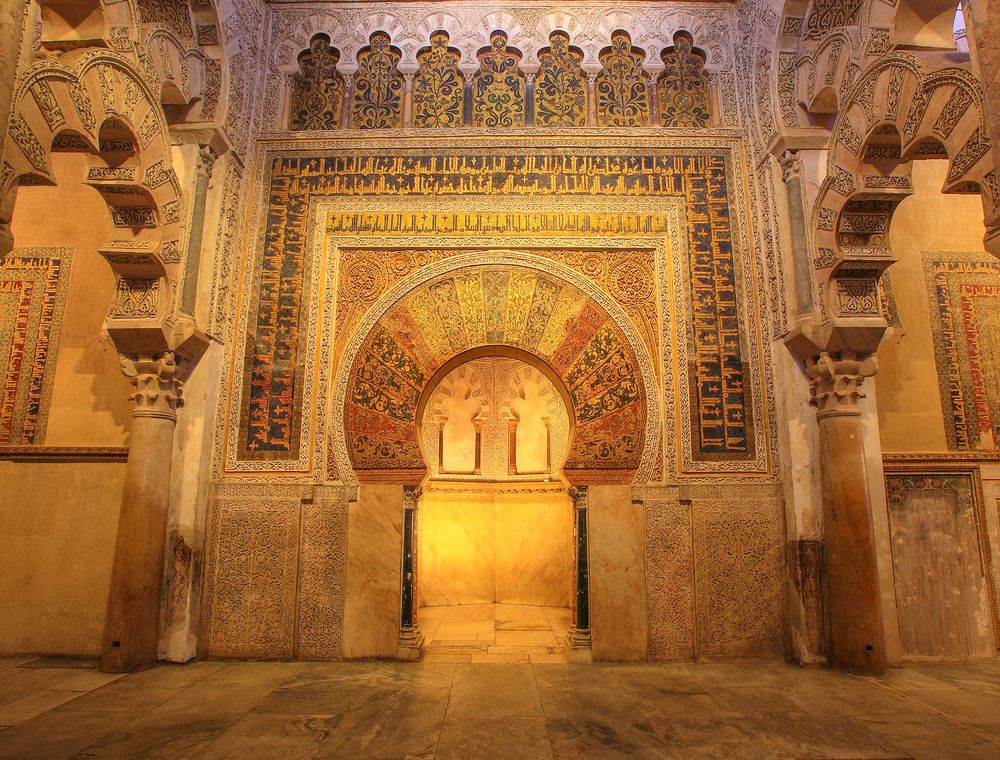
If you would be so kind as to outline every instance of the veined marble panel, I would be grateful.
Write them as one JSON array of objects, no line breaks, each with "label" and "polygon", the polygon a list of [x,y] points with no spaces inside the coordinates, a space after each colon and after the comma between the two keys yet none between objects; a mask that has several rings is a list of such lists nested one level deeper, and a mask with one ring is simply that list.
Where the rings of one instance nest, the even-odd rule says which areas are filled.
[{"label": "veined marble panel", "polygon": [[590,486],[588,499],[590,572],[590,611],[593,657],[600,661],[645,661],[648,655],[646,586],[644,572],[643,506],[631,502],[631,488],[624,485]]},{"label": "veined marble panel", "polygon": [[358,500],[350,504],[348,510],[346,588],[342,653],[345,659],[396,657],[400,618],[401,571],[403,514],[403,489],[399,486],[364,485],[359,487]]},{"label": "veined marble panel", "polygon": [[564,492],[553,494],[499,494],[495,500],[496,549],[496,602],[501,603],[550,606],[568,606],[570,602],[572,548],[572,508],[569,498]]},{"label": "veined marble panel", "polygon": [[567,606],[570,600],[572,549],[572,508],[564,488],[557,484],[502,485],[453,483],[436,489],[432,483],[424,493],[418,512],[418,582],[420,604],[427,606],[487,603],[495,602],[547,606]]},{"label": "veined marble panel", "polygon": [[417,525],[419,547],[418,554],[418,579],[420,604],[428,606],[488,603],[495,602],[495,577],[496,559],[494,497],[490,492],[438,492],[428,489],[423,496],[418,510]]}]

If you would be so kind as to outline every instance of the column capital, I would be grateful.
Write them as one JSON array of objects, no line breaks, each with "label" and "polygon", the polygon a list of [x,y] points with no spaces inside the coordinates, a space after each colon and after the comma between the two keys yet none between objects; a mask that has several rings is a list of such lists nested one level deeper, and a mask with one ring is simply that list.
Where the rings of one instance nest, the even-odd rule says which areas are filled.
[{"label": "column capital", "polygon": [[778,158],[782,171],[783,180],[786,184],[793,181],[802,180],[802,165],[798,150],[785,150]]},{"label": "column capital", "polygon": [[134,356],[119,356],[122,370],[132,384],[135,390],[128,398],[134,402],[133,417],[154,417],[176,421],[176,410],[183,405],[182,392],[183,383],[180,378],[180,369],[175,360],[173,352],[162,353],[141,353]]},{"label": "column capital", "polygon": [[587,507],[588,497],[588,486],[570,486],[568,490],[569,495],[572,501],[575,509],[582,509]]},{"label": "column capital", "polygon": [[423,487],[419,485],[403,485],[403,500],[405,509],[413,509],[417,507],[417,503],[423,492]]},{"label": "column capital", "polygon": [[218,155],[213,147],[208,144],[199,144],[198,158],[196,164],[196,177],[200,177],[210,178],[216,161],[218,159]]},{"label": "column capital", "polygon": [[878,364],[875,354],[864,354],[846,350],[838,352],[822,351],[817,355],[806,360],[805,371],[810,383],[810,403],[817,407],[817,418],[834,416],[860,416],[858,400],[865,397],[861,387],[866,378],[876,375]]}]

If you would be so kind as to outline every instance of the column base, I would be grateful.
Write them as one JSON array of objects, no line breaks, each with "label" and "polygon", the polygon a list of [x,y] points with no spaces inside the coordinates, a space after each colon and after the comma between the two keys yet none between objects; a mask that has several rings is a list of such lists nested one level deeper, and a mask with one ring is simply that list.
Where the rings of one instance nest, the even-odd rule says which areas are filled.
[{"label": "column base", "polygon": [[568,630],[567,639],[569,661],[578,664],[591,664],[593,660],[591,644],[591,634],[589,629],[582,629],[573,627]]},{"label": "column base", "polygon": [[399,634],[397,649],[397,660],[401,661],[414,662],[419,661],[423,655],[425,638],[418,627],[414,626],[409,628],[401,628]]}]

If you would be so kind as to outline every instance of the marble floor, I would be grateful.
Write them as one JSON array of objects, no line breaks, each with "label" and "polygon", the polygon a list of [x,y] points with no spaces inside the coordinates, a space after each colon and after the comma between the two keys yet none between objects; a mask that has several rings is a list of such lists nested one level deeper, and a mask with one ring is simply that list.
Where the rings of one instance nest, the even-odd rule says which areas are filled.
[{"label": "marble floor", "polygon": [[418,610],[419,627],[425,636],[424,662],[520,663],[567,663],[565,639],[570,623],[570,612],[568,608],[535,606],[498,603],[423,607]]},{"label": "marble floor", "polygon": [[550,663],[383,662],[305,663],[205,662],[161,666],[125,677],[99,674],[89,661],[0,659],[0,758],[45,759],[109,757],[259,760],[298,758],[421,758],[429,760],[627,758],[741,758],[983,760],[1000,758],[1000,662],[905,666],[878,678],[861,678],[825,670],[778,664],[581,665]]}]

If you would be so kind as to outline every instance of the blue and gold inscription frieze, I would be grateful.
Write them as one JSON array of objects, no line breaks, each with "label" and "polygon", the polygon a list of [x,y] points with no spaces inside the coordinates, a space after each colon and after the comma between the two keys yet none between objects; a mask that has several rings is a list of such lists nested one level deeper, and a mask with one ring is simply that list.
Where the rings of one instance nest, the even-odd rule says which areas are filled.
[{"label": "blue and gold inscription frieze", "polygon": [[[370,240],[392,241],[394,255],[429,261],[441,256],[421,254],[450,240],[456,251],[467,238],[471,249],[535,241],[608,242],[613,254],[583,248],[562,259],[624,305],[639,303],[653,329],[638,327],[663,384],[664,416],[674,420],[683,444],[664,441],[665,473],[768,473],[767,416],[762,399],[763,340],[757,328],[754,268],[746,259],[746,227],[738,143],[722,138],[705,147],[679,147],[652,140],[644,147],[506,147],[501,151],[463,147],[347,148],[332,140],[294,151],[288,143],[260,152],[257,177],[265,194],[259,237],[251,239],[249,280],[244,291],[245,349],[235,359],[239,367],[227,465],[233,471],[301,466],[304,448],[303,433],[317,413],[316,383],[328,383],[331,369],[317,364],[337,357],[316,358],[326,327],[310,324],[323,309],[337,313],[341,297],[377,278],[392,280],[389,252],[382,261]],[[674,236],[659,262],[648,240],[663,241]],[[321,236],[324,261],[319,262],[313,242]],[[356,280],[343,281],[349,265]],[[314,292],[321,279],[327,296]],[[352,259],[352,247],[365,253]],[[304,402],[314,410],[304,416]]]}]

